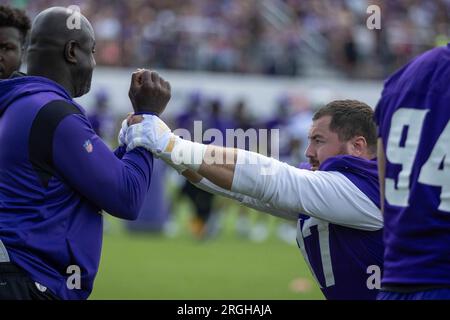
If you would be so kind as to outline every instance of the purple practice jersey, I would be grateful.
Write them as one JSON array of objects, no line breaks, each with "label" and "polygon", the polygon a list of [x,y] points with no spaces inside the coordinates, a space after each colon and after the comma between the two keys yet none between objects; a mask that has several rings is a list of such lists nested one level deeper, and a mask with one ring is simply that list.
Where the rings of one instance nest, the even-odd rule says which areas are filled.
[{"label": "purple practice jersey", "polygon": [[[141,147],[126,153],[123,147],[114,155],[93,130],[82,108],[74,102],[65,89],[47,78],[22,76],[0,82],[0,238],[7,250],[9,260],[25,271],[32,280],[46,287],[61,299],[86,299],[90,294],[99,265],[102,241],[102,209],[115,216],[126,219],[136,219],[150,184],[153,156]],[[71,285],[70,278],[77,271],[80,280],[79,284]]]},{"label": "purple practice jersey", "polygon": [[428,51],[405,66],[386,81],[381,99],[376,109],[375,115],[379,130],[379,135],[383,142],[386,159],[384,214],[385,224],[384,242],[386,247],[384,261],[384,273],[382,285],[389,287],[435,287],[450,286],[450,103],[450,91],[449,87],[450,71],[450,45]]},{"label": "purple practice jersey", "polygon": [[[327,299],[375,300],[378,293],[378,290],[367,284],[372,270],[382,270],[383,260],[383,253],[382,230],[370,231],[346,227],[301,214],[299,220],[297,242],[314,276],[321,287],[323,293]],[[341,173],[369,198],[379,208],[379,189],[377,167],[375,159],[371,161],[350,156],[338,156],[327,159],[321,166],[319,170],[328,171],[335,171]]]}]

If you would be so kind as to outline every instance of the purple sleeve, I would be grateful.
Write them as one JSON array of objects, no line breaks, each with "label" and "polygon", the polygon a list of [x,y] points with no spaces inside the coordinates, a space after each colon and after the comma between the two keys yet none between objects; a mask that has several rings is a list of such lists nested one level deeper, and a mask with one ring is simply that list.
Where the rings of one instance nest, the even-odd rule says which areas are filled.
[{"label": "purple sleeve", "polygon": [[126,153],[126,146],[120,146],[114,150],[114,153],[118,159],[122,159],[123,157]]},{"label": "purple sleeve", "polygon": [[81,115],[70,115],[60,122],[55,132],[53,143],[53,159],[55,169],[71,187],[94,204],[112,215],[122,219],[133,220],[137,218],[150,184],[153,164],[153,156],[143,148],[137,148],[124,154],[121,160],[107,147],[91,128],[85,117]]}]

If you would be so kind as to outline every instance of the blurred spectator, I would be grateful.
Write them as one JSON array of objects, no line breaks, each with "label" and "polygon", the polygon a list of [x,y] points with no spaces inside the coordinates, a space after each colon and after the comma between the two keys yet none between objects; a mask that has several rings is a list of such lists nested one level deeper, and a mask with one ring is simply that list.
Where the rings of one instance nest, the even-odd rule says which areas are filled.
[{"label": "blurred spectator", "polygon": [[115,143],[116,137],[116,124],[117,120],[115,116],[111,111],[109,107],[109,98],[108,94],[106,90],[101,90],[95,93],[95,104],[91,112],[88,116],[89,121],[90,121],[93,128],[96,133],[100,137],[111,146]]}]

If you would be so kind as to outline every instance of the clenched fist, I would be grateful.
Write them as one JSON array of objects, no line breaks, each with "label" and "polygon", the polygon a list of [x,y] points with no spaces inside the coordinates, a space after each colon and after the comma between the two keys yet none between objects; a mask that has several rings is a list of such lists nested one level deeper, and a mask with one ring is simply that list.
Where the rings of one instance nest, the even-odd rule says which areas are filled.
[{"label": "clenched fist", "polygon": [[170,83],[166,81],[161,77],[159,76],[157,72],[144,69],[140,69],[132,74],[131,85],[130,84],[129,96],[135,113],[146,112],[154,113],[159,116],[165,109],[171,97],[171,88]]}]

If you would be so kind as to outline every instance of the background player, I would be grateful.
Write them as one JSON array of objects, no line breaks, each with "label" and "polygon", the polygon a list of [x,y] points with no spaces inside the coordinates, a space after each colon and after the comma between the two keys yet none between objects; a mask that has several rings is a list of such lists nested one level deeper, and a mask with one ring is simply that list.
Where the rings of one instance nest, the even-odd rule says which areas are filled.
[{"label": "background player", "polygon": [[10,77],[12,73],[19,70],[22,60],[27,34],[31,26],[30,20],[22,10],[1,5],[0,8],[0,79],[6,79]]}]

